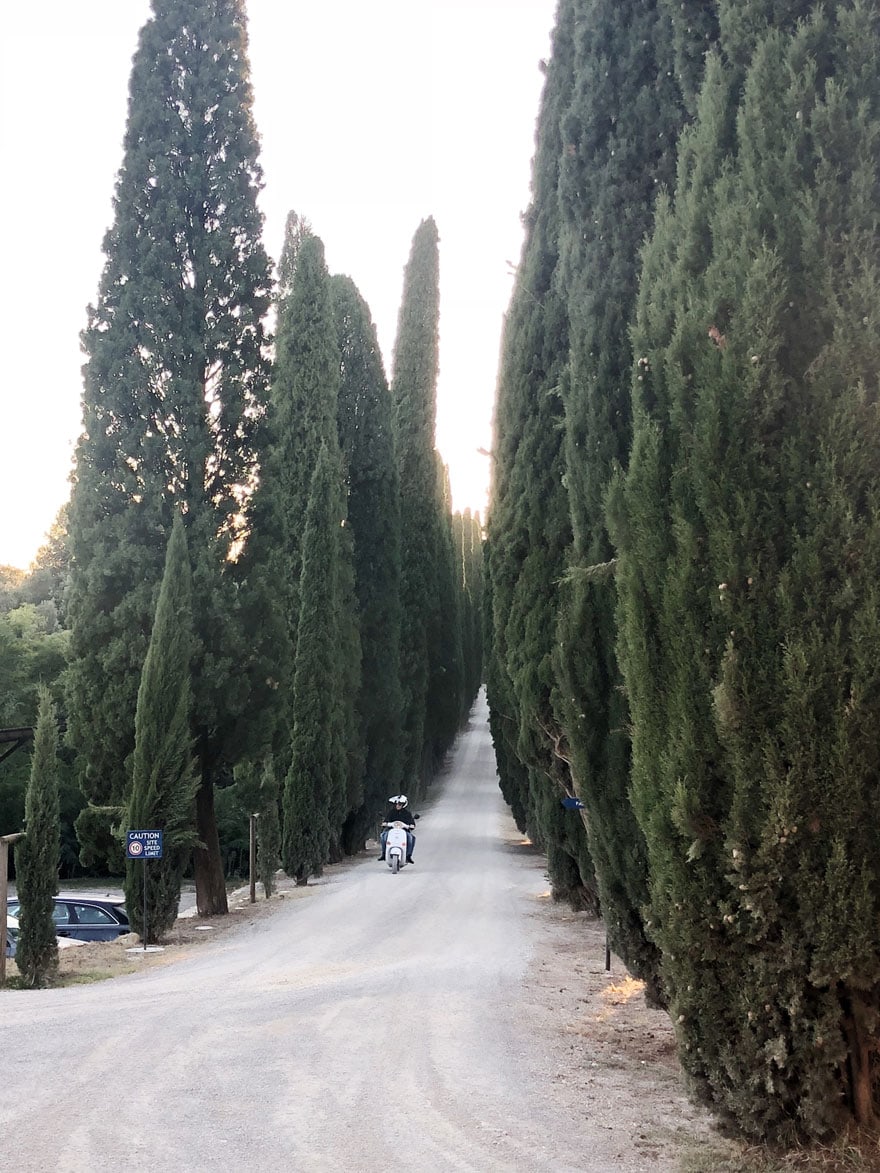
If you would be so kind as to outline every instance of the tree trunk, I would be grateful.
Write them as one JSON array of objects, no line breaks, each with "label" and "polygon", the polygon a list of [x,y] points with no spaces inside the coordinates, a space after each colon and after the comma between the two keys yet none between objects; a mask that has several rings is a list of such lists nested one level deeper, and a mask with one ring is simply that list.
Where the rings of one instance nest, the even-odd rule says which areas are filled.
[{"label": "tree trunk", "polygon": [[226,914],[228,910],[225,880],[214,807],[213,781],[209,770],[203,767],[201,783],[196,798],[196,816],[198,836],[203,846],[194,849],[194,869],[197,910],[200,916],[205,917]]},{"label": "tree trunk", "polygon": [[865,1128],[874,1126],[879,1122],[872,1094],[871,1059],[867,1028],[854,995],[851,999],[845,997],[844,1006],[850,1003],[851,1011],[845,1014],[844,1025],[848,1048],[848,1072],[852,1101],[852,1110],[857,1124]]}]

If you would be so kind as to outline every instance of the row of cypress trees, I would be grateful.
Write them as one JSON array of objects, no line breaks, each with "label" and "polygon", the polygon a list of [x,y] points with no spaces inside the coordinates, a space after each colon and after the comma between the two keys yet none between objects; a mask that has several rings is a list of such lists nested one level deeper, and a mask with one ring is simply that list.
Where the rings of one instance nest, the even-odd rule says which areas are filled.
[{"label": "row of cypress trees", "polygon": [[[119,858],[119,831],[145,825],[166,830],[166,857],[148,881],[128,869],[129,909],[140,931],[140,883],[151,884],[149,938],[159,938],[176,915],[181,871],[193,854],[198,908],[202,916],[226,911],[226,894],[214,792],[235,782],[251,790],[261,817],[261,871],[268,886],[279,854],[287,871],[303,882],[328,861],[362,846],[387,795],[405,788],[419,795],[451,742],[479,684],[480,528],[477,517],[451,517],[446,479],[434,448],[438,315],[438,237],[432,219],[420,225],[406,271],[392,383],[389,389],[369,311],[350,279],[328,275],[322,244],[298,215],[289,216],[275,297],[257,200],[262,181],[251,103],[243,0],[156,0],[133,59],[126,136],[99,294],[84,334],[84,429],[77,448],[69,533],[71,563],[68,606],[72,651],[66,682],[69,740],[76,749],[88,805],[76,823],[85,862]],[[277,322],[274,340],[265,326],[273,303]]]},{"label": "row of cypress trees", "polygon": [[[875,1125],[880,1114],[880,469],[878,314],[880,281],[880,16],[863,0],[648,3],[561,0],[539,121],[526,240],[506,327],[497,399],[494,474],[488,529],[489,699],[502,788],[520,824],[546,847],[556,894],[599,902],[616,950],[675,1021],[682,1061],[697,1095],[756,1138],[828,1137],[850,1121]],[[566,792],[582,800],[581,818],[559,806]]]}]

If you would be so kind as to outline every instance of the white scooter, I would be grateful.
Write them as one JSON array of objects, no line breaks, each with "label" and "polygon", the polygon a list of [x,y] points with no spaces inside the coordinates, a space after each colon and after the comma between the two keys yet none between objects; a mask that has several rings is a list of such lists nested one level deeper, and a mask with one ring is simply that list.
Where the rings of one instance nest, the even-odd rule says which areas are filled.
[{"label": "white scooter", "polygon": [[385,847],[385,858],[389,868],[395,874],[406,865],[407,849],[407,834],[406,825],[400,821],[394,821],[388,824],[388,832]]}]

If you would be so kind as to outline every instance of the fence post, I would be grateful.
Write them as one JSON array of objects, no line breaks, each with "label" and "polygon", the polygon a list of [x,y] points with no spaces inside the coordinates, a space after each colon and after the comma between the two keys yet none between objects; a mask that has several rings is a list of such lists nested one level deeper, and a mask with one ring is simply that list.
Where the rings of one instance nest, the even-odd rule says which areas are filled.
[{"label": "fence post", "polygon": [[0,934],[2,938],[0,950],[0,987],[5,986],[6,976],[7,911],[8,905],[8,868],[9,846],[24,837],[24,832],[4,836],[0,836]]}]

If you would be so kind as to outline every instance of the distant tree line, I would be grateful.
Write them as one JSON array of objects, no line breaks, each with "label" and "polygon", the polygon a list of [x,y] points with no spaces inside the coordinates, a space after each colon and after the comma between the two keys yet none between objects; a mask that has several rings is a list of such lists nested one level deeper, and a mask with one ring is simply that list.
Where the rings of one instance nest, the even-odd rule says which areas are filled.
[{"label": "distant tree line", "polygon": [[[1,576],[0,643],[1,722],[35,723],[40,680],[49,683],[66,721],[60,794],[75,790],[75,841],[68,846],[80,866],[119,875],[125,870],[124,830],[138,824],[165,830],[165,859],[151,874],[152,940],[162,936],[176,915],[182,874],[191,867],[201,915],[226,912],[226,876],[245,861],[249,813],[260,814],[260,875],[268,894],[279,863],[301,882],[365,845],[391,792],[423,796],[476,696],[481,681],[482,537],[479,516],[452,514],[446,472],[434,447],[439,309],[438,234],[431,218],[418,227],[406,270],[391,384],[387,382],[370,311],[350,279],[328,274],[322,243],[296,213],[290,215],[275,286],[256,200],[262,181],[252,117],[243,0],[155,0],[133,60],[126,134],[100,288],[84,333],[83,431],[76,450],[71,503],[31,576]],[[27,771],[24,754],[6,793],[6,763],[0,765],[0,809],[7,831],[23,823]],[[129,866],[125,884],[130,912],[138,930],[142,872]]]},{"label": "distant tree line", "polygon": [[[519,824],[546,851],[556,896],[602,910],[614,948],[675,1022],[682,1062],[699,1097],[754,1137],[828,1138],[851,1122],[876,1126],[880,1111],[880,245],[880,14],[864,0],[832,2],[561,0],[539,119],[526,236],[505,331],[498,389],[487,547],[488,692],[501,787]],[[567,795],[581,800],[579,812],[560,805]]]}]

